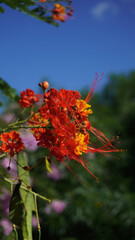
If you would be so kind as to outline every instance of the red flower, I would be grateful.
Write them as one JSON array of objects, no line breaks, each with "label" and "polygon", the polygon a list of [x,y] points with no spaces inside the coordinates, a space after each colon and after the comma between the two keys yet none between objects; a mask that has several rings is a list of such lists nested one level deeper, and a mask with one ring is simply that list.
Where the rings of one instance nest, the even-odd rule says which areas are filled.
[{"label": "red flower", "polygon": [[20,152],[24,147],[24,144],[23,144],[21,139],[19,133],[16,132],[16,131],[12,131],[8,133],[6,132],[1,134],[0,136],[2,143],[1,147],[1,151],[9,153],[11,157],[12,155],[12,158],[15,154],[16,153]]},{"label": "red flower", "polygon": [[[97,74],[88,95],[85,100],[80,99],[81,95],[78,91],[75,91],[62,89],[59,91],[51,87],[48,92],[44,94],[44,106],[40,108],[40,111],[34,115],[32,119],[29,120],[29,124],[32,126],[38,126],[38,128],[33,128],[33,133],[39,145],[41,145],[45,148],[49,148],[51,155],[55,156],[57,160],[64,163],[65,159],[75,160],[81,164],[92,176],[96,178],[89,169],[90,163],[80,157],[83,153],[94,152],[99,152],[107,156],[109,152],[117,152],[122,150],[114,148],[111,140],[110,140],[100,131],[92,126],[90,120],[89,122],[88,117],[92,112],[91,107],[88,103],[91,98],[95,92],[102,78],[98,78]],[[90,140],[91,134],[95,135],[99,141],[100,145],[99,147],[94,147]]]},{"label": "red flower", "polygon": [[20,98],[19,103],[22,107],[26,108],[27,107],[32,107],[34,103],[39,101],[39,98],[35,92],[30,89],[26,89],[26,91],[22,91],[21,94],[21,100]]}]

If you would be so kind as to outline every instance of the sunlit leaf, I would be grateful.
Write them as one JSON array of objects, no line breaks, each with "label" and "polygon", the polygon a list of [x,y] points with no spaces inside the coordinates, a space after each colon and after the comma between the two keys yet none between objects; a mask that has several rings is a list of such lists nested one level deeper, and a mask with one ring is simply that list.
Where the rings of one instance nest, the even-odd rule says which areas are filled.
[{"label": "sunlit leaf", "polygon": [[46,156],[45,159],[46,168],[51,174],[52,172],[49,161],[48,160]]},{"label": "sunlit leaf", "polygon": [[23,200],[25,207],[25,212],[23,220],[23,227],[22,225],[23,237],[25,239],[32,240],[32,212],[34,209],[34,200],[33,196],[29,191],[30,188],[31,190],[30,183],[30,178],[29,171],[28,171],[23,168],[28,166],[28,164],[26,158],[26,157],[23,153],[19,153],[21,154],[18,154],[18,164],[19,162],[18,169],[18,175],[19,177],[22,181],[22,186],[23,186],[27,189],[28,187],[28,191],[26,190],[20,189],[21,196]]}]

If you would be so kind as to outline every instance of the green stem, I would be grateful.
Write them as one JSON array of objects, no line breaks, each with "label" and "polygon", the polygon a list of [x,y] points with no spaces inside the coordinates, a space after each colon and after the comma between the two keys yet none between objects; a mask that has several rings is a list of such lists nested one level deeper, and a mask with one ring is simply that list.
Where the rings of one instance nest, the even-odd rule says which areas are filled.
[{"label": "green stem", "polygon": [[[35,196],[33,197],[38,197],[46,201],[51,202],[51,200],[37,193],[36,193],[29,189],[23,186],[20,186],[20,188],[32,194],[33,195]],[[2,178],[7,182],[11,184],[15,184],[16,183],[12,183],[14,182],[5,177]]]},{"label": "green stem", "polygon": [[38,229],[38,239],[41,240],[41,231],[42,230]]},{"label": "green stem", "polygon": [[37,219],[38,229],[40,229],[40,225],[38,213],[37,204],[37,198],[38,197],[34,196],[35,207],[36,215]]},{"label": "green stem", "polygon": [[0,130],[0,133],[5,132],[11,130],[23,129],[36,128],[44,128],[47,126],[23,126],[22,125],[18,126],[8,127],[2,130]]},{"label": "green stem", "polygon": [[[0,158],[2,158],[6,156],[6,154],[2,154],[1,156],[0,154]],[[3,162],[2,161],[2,163],[3,163]]]},{"label": "green stem", "polygon": [[16,228],[16,227],[13,223],[13,230],[15,233],[15,240],[18,240],[18,234]]}]

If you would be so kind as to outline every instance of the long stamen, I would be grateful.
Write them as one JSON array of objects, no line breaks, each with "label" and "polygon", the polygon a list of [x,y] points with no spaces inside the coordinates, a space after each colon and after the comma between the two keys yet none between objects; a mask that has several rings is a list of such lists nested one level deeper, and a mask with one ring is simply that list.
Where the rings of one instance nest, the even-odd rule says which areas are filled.
[{"label": "long stamen", "polygon": [[96,75],[95,79],[93,79],[91,87],[89,92],[85,100],[86,103],[88,103],[94,95],[96,92],[98,88],[103,77],[104,73],[101,73],[103,74],[99,77],[98,73],[96,73]]}]

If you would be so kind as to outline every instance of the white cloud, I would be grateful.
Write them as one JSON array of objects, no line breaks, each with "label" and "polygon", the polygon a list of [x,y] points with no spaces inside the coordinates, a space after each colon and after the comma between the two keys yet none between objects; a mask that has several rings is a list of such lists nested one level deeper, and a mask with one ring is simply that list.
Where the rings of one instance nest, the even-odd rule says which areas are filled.
[{"label": "white cloud", "polygon": [[113,15],[111,16],[116,15],[117,15],[118,11],[118,6],[110,2],[101,2],[99,3],[94,7],[93,8],[90,12],[92,16],[98,19],[102,19],[106,16]]}]

